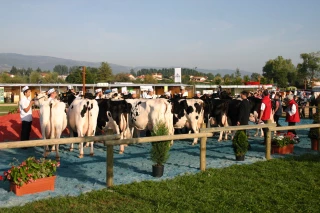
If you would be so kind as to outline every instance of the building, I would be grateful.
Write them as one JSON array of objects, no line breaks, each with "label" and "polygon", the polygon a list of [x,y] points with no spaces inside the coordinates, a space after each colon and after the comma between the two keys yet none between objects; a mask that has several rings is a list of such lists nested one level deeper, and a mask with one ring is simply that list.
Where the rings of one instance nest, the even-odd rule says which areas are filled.
[{"label": "building", "polygon": [[191,74],[190,78],[190,81],[195,82],[203,82],[207,80],[207,77],[199,76],[193,76]]}]

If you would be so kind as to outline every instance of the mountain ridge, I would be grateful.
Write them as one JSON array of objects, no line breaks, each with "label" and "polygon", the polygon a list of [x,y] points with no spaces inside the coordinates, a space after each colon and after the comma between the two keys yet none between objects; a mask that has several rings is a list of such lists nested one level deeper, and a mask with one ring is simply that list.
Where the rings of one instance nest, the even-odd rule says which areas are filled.
[{"label": "mountain ridge", "polygon": [[[33,69],[37,69],[38,67],[43,70],[50,70],[52,71],[55,65],[65,65],[69,67],[76,66],[100,67],[101,62],[96,62],[82,61],[70,59],[66,59],[57,57],[50,56],[34,55],[27,55],[15,53],[0,53],[0,71],[7,71],[11,70],[12,66],[19,68],[23,68],[27,69],[29,67]],[[150,68],[159,69],[173,67],[173,66],[154,67],[150,66],[138,66],[134,67],[126,66],[110,63],[108,62],[113,71],[114,75],[122,72],[129,73],[131,68],[137,71],[144,68],[146,69]],[[235,73],[235,70],[229,69],[205,69],[197,68],[197,71],[205,73],[211,73],[215,75],[219,73],[222,75]],[[245,71],[240,69],[241,74],[251,76],[252,72]]]}]

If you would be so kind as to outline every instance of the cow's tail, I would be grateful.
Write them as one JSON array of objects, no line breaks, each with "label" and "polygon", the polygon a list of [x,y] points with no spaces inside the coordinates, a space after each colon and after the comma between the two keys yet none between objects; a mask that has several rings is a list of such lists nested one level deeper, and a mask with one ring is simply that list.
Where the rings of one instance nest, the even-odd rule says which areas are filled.
[{"label": "cow's tail", "polygon": [[53,124],[53,120],[52,105],[52,101],[49,105],[50,113],[49,117],[50,127],[50,131],[51,129],[50,134],[50,139],[55,138],[55,129]]}]

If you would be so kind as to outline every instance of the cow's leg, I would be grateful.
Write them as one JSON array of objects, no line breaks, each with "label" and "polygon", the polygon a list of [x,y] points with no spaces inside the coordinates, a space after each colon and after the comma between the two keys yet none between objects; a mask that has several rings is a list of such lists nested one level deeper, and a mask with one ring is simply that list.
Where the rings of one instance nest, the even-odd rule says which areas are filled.
[{"label": "cow's leg", "polygon": [[[119,154],[123,154],[124,152],[124,144],[120,144],[122,145],[119,145]],[[121,135],[120,140],[123,139],[124,139],[124,135],[122,131]]]},{"label": "cow's leg", "polygon": [[47,145],[45,146],[44,147],[44,158],[47,158],[48,154],[49,156],[50,150],[48,145]]},{"label": "cow's leg", "polygon": [[56,148],[56,160],[59,161],[60,161],[59,148],[59,144],[54,145]]},{"label": "cow's leg", "polygon": [[260,128],[261,133],[261,137],[264,137],[264,133],[262,128]]},{"label": "cow's leg", "polygon": [[[195,134],[199,133],[199,131],[198,126],[196,122],[192,122],[192,130],[193,130]],[[192,144],[193,145],[197,144],[198,140],[198,138],[194,138],[194,140]]]},{"label": "cow's leg", "polygon": [[94,143],[95,142],[89,142],[90,144],[90,156],[94,156],[94,145],[93,147]]},{"label": "cow's leg", "polygon": [[257,127],[256,132],[254,135],[254,137],[258,136],[260,128],[258,128]]},{"label": "cow's leg", "polygon": [[218,140],[219,142],[222,141],[223,133],[225,131],[220,131],[220,134]]},{"label": "cow's leg", "polygon": [[[69,151],[72,152],[74,148],[74,144],[72,143],[71,142]],[[70,136],[71,138],[74,137],[74,133],[72,129],[70,127]]]},{"label": "cow's leg", "polygon": [[[224,127],[228,127],[229,126],[228,123],[228,119],[225,113],[221,115],[223,116],[222,117],[221,121]],[[228,140],[228,131],[225,131],[225,139],[223,140]]]},{"label": "cow's leg", "polygon": [[79,158],[83,158],[84,154],[83,147],[83,142],[79,143],[79,149],[80,155],[79,153]]}]

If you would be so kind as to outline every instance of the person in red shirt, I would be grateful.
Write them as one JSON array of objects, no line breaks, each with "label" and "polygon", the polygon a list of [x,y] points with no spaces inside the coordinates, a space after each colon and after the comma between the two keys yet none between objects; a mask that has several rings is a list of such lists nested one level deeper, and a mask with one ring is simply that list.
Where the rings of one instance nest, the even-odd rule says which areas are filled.
[{"label": "person in red shirt", "polygon": [[[297,122],[300,122],[300,118],[298,110],[298,104],[295,102],[294,97],[293,95],[288,95],[287,98],[287,107],[285,111],[286,111],[286,122],[288,122],[288,126],[295,126]],[[294,129],[292,130],[288,130],[288,134],[290,132],[295,135],[295,139],[299,139],[300,138],[296,135],[296,131]]]},{"label": "person in red shirt", "polygon": [[[259,124],[267,123],[267,120],[269,120],[271,116],[271,112],[272,106],[271,101],[270,99],[268,90],[264,90],[263,93],[262,103],[261,104],[259,116],[258,123]],[[263,144],[266,144],[267,136],[267,128],[263,128],[264,136],[264,140]]]}]

